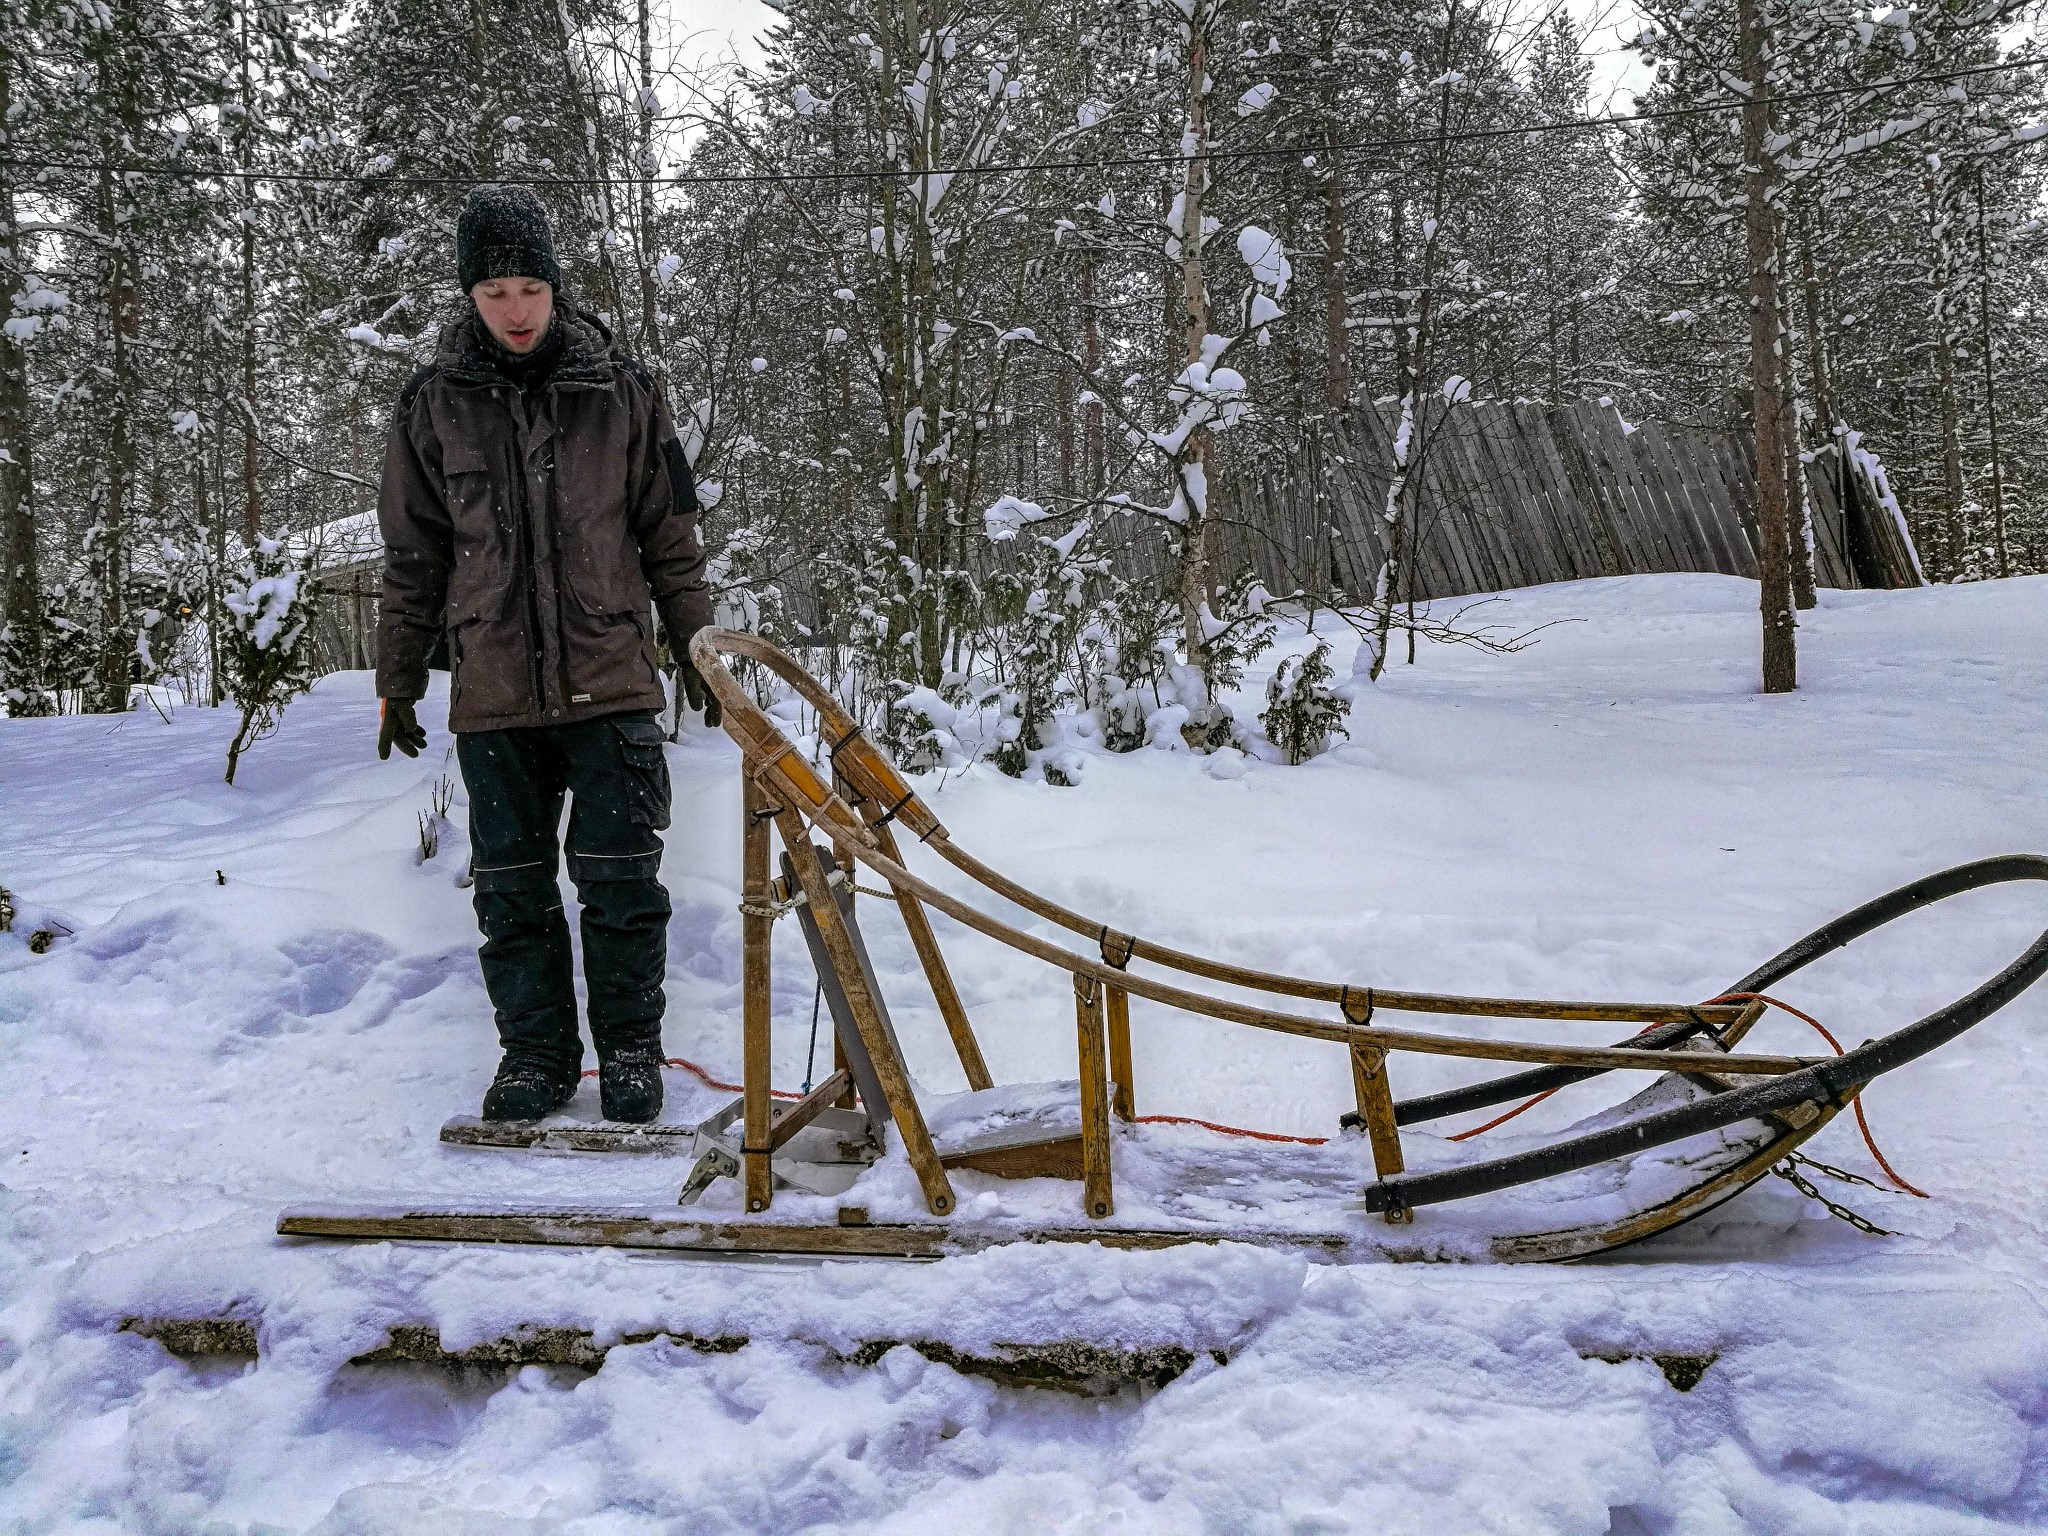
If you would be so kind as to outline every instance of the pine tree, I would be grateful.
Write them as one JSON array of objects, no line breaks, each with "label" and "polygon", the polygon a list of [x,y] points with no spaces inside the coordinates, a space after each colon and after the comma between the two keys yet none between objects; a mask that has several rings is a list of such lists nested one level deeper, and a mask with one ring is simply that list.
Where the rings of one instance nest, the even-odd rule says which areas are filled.
[{"label": "pine tree", "polygon": [[1351,706],[1330,684],[1335,672],[1329,663],[1330,645],[1320,640],[1306,656],[1284,658],[1276,668],[1266,691],[1267,707],[1259,718],[1268,740],[1281,751],[1290,765],[1298,765],[1326,750],[1331,735],[1349,736],[1342,722]]},{"label": "pine tree", "polygon": [[240,582],[223,594],[228,626],[222,650],[224,692],[240,711],[240,724],[227,752],[225,781],[232,785],[241,753],[277,729],[287,703],[311,686],[316,674],[307,631],[312,620],[315,592],[308,558],[291,556],[281,539],[259,538],[247,550],[239,571]]}]

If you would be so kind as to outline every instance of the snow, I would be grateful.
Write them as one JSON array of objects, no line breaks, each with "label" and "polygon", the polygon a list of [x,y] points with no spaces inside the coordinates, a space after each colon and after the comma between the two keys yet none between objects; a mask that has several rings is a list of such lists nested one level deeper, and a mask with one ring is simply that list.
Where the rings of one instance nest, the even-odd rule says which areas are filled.
[{"label": "snow", "polygon": [[1240,257],[1251,270],[1255,281],[1262,286],[1271,290],[1275,298],[1283,297],[1291,275],[1291,267],[1279,238],[1254,225],[1247,225],[1238,232],[1237,247]]},{"label": "snow", "polygon": [[984,511],[983,518],[986,536],[994,541],[1003,542],[1014,538],[1025,525],[1045,520],[1050,515],[1043,506],[1007,494],[998,498]]},{"label": "snow", "polygon": [[[682,1163],[453,1151],[434,1139],[444,1117],[473,1111],[495,1059],[463,869],[462,799],[436,859],[417,859],[415,818],[451,764],[443,678],[421,708],[428,753],[379,763],[369,677],[326,677],[222,786],[226,711],[0,722],[0,873],[20,911],[0,945],[0,1032],[15,1087],[0,1107],[0,1527],[27,1532],[933,1531],[2020,1532],[2048,1523],[2048,1324],[2041,1286],[2048,992],[2040,991],[1865,1095],[1887,1155],[1935,1198],[1830,1189],[1899,1237],[1866,1238],[1770,1179],[1692,1225],[1607,1261],[1553,1270],[1480,1263],[1332,1265],[1241,1243],[1149,1253],[1011,1247],[926,1265],[711,1263],[603,1252],[297,1243],[271,1235],[276,1210],[297,1201],[402,1198],[672,1202]],[[1295,769],[1240,755],[1063,747],[1088,763],[1081,789],[965,769],[922,785],[959,842],[1018,879],[1131,930],[1252,966],[1406,986],[1551,996],[1707,997],[1817,923],[1906,880],[1974,857],[2048,845],[2048,578],[1887,593],[1828,593],[1801,621],[1801,691],[1759,695],[1754,583],[1660,575],[1512,592],[1486,616],[1515,629],[1566,619],[1514,657],[1427,645],[1355,705],[1352,740]],[[1305,1206],[1366,1239],[1395,1231],[1329,1205],[1365,1178],[1356,1139],[1334,1137],[1351,1085],[1339,1050],[1137,1006],[1132,1017],[1139,1109],[1331,1140],[1315,1148],[1236,1141],[1193,1126],[1139,1125],[1116,1142],[1118,1214],[1286,1223]],[[738,1070],[738,755],[726,738],[689,723],[673,748],[669,1049],[731,1079]],[[1884,1032],[1971,988],[2027,945],[2045,921],[2039,892],[1980,892],[1894,926],[1799,975],[1785,994],[1853,1040]],[[1043,968],[938,924],[997,1081],[1057,1087],[1075,1074],[1071,998]],[[871,1367],[846,1358],[870,1340],[940,1340],[968,1353],[1073,1338],[1117,1348],[1181,1345],[1197,1363],[1173,1385],[1091,1401],[997,1386],[896,1348]],[[347,1364],[400,1323],[428,1324],[455,1350],[536,1322],[587,1328],[605,1343],[660,1330],[749,1340],[731,1353],[619,1342],[596,1373],[550,1368],[469,1377]],[[976,1118],[961,1077],[901,926],[877,911],[867,933],[907,1054],[935,1111]],[[116,1321],[233,1312],[259,1321],[260,1362],[188,1366]],[[802,1081],[812,978],[787,924],[775,956],[777,1083]],[[1074,1186],[959,1176],[968,1213],[1080,1216]],[[1613,1079],[1578,1085],[1472,1146],[1500,1150],[1613,1105]],[[1403,1097],[1470,1079],[1449,1059],[1394,1057]],[[914,1200],[899,1153],[858,1186],[878,1215]],[[1874,1173],[1845,1116],[1811,1145],[1826,1162]],[[1697,1387],[1679,1393],[1645,1356],[1713,1355]],[[1313,644],[1297,624],[1241,685],[1254,709],[1275,663]],[[710,1112],[724,1097],[673,1073],[676,1119]],[[1448,1241],[1465,1217],[1428,1208],[1407,1235]],[[1793,1024],[1769,1022],[1758,1049],[1809,1050]],[[1408,1134],[1415,1167],[1454,1155],[1438,1137]],[[40,957],[23,940],[41,924],[70,931]],[[1351,632],[1323,616],[1341,675]],[[1011,1089],[1028,1114],[1056,1093]]]},{"label": "snow", "polygon": [[331,570],[383,557],[384,546],[375,508],[292,531],[286,537],[286,546],[295,560],[310,557],[314,570]]}]

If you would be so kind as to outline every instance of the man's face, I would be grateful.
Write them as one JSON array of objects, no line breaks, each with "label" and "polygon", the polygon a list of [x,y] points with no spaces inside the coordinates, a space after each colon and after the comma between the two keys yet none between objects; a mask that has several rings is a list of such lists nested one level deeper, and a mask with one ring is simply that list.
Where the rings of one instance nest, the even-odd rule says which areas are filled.
[{"label": "man's face", "polygon": [[545,334],[552,311],[553,289],[541,280],[521,276],[486,279],[473,287],[470,295],[493,338],[505,349],[517,355],[530,351]]}]

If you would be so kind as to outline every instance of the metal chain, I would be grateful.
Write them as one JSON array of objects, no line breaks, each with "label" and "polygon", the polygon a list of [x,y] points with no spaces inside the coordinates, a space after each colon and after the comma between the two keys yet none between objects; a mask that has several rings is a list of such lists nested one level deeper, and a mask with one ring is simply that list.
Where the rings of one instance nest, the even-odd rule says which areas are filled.
[{"label": "metal chain", "polygon": [[1818,1163],[1795,1152],[1774,1167],[1771,1172],[1790,1183],[1803,1195],[1819,1203],[1832,1215],[1867,1235],[1878,1236],[1896,1235],[1873,1223],[1858,1213],[1829,1198],[1798,1170],[1798,1164],[1805,1163],[1823,1169],[1829,1174],[1853,1183],[1867,1183],[1871,1182]]},{"label": "metal chain", "polygon": [[1843,1182],[1879,1190],[1886,1193],[1893,1193],[1889,1188],[1865,1176],[1827,1164],[1801,1152],[1788,1153],[1788,1160],[1806,1165],[1823,1174]]}]

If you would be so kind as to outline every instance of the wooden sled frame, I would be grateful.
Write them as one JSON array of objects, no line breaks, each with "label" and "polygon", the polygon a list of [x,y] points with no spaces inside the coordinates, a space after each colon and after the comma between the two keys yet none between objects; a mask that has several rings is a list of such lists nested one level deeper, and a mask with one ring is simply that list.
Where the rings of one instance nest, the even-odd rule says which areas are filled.
[{"label": "wooden sled frame", "polygon": [[[1494,1253],[1507,1260],[1565,1260],[1640,1240],[1706,1211],[1765,1175],[1875,1077],[1970,1028],[2048,972],[2048,932],[2001,974],[1945,1009],[1843,1056],[1826,1058],[1741,1053],[1737,1048],[1766,1006],[1753,994],[1876,927],[1958,892],[2011,880],[2048,880],[2048,858],[2022,854],[1980,861],[1921,880],[1855,910],[1784,951],[1713,1002],[1613,1003],[1478,997],[1395,990],[1267,973],[1156,944],[1064,907],[997,872],[967,853],[826,688],[785,652],[751,634],[706,628],[692,639],[691,660],[722,706],[724,727],[743,750],[743,1082],[738,1170],[749,1214],[768,1212],[774,1199],[776,1149],[827,1107],[851,1103],[848,1052],[837,1050],[834,1075],[799,1103],[777,1110],[770,1090],[770,959],[774,919],[798,905],[824,981],[857,1042],[864,1107],[898,1134],[935,1223],[905,1229],[906,1253],[944,1248],[957,1197],[923,1116],[842,888],[844,873],[865,866],[892,892],[971,1090],[993,1082],[931,925],[928,908],[1070,975],[1074,1001],[1080,1101],[1082,1211],[1091,1226],[1114,1215],[1110,1118],[1136,1119],[1128,1001],[1134,996],[1208,1018],[1344,1046],[1357,1108],[1344,1119],[1365,1129],[1377,1177],[1363,1204],[1394,1224],[1410,1222],[1417,1207],[1537,1181],[1743,1122],[1758,1123],[1743,1157],[1708,1170],[1692,1187],[1614,1223],[1495,1240]],[[1709,1091],[1690,1102],[1531,1151],[1427,1174],[1405,1174],[1401,1127],[1522,1097],[1615,1070],[1678,1073]],[[326,1207],[286,1215],[279,1230],[326,1236],[428,1236],[523,1242],[648,1242],[644,1228],[593,1213],[443,1213],[400,1207],[350,1214]],[[1387,1025],[1387,1013],[1628,1024],[1637,1033],[1611,1046],[1485,1039]],[[927,881],[904,866],[897,826],[983,889],[1096,946],[1099,960],[1018,929]],[[741,657],[776,675],[815,711],[832,775],[829,783],[730,673],[724,658]],[[1393,1098],[1391,1057],[1403,1051],[1527,1065],[1535,1069],[1403,1104]],[[1336,1018],[1255,1005],[1132,973],[1135,960],[1186,976],[1301,1002],[1334,1005]],[[849,1251],[830,1228],[760,1227],[766,1251]],[[657,1235],[654,1246],[747,1249],[745,1223],[704,1242]],[[770,826],[784,847],[784,880],[770,878]],[[1230,1233],[1192,1230],[1149,1240],[1213,1241]],[[704,1227],[657,1218],[663,1232]],[[813,829],[830,842],[831,858],[812,841]]]}]

